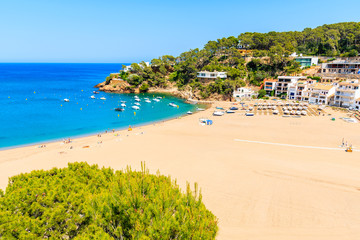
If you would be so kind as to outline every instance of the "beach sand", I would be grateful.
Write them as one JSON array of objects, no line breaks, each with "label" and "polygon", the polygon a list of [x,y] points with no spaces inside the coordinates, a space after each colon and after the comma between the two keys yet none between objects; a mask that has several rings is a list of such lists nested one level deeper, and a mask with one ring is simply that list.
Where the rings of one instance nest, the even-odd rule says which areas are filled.
[{"label": "beach sand", "polygon": [[[0,188],[5,189],[9,177],[20,173],[38,169],[49,169],[53,167],[66,167],[68,162],[83,161],[101,166],[110,166],[115,169],[124,169],[127,165],[139,170],[141,166],[141,161],[145,161],[151,173],[157,172],[176,178],[183,189],[187,181],[191,183],[197,182],[202,190],[204,204],[219,218],[219,230],[218,239],[287,239],[317,239],[360,239],[360,124],[348,123],[338,118],[346,114],[331,112],[332,116],[286,118],[279,116],[261,115],[246,117],[243,111],[218,117],[211,116],[214,106],[204,112],[160,123],[134,128],[132,132],[125,131],[103,134],[102,137],[93,136],[76,139],[70,144],[63,144],[59,142],[50,143],[44,148],[32,146],[0,151]],[[339,147],[343,138],[354,146],[354,153],[348,153]],[[215,122],[210,126],[201,126],[198,119],[202,117],[209,117]],[[329,119],[335,115],[335,122]],[[219,104],[228,107],[229,103]]]}]

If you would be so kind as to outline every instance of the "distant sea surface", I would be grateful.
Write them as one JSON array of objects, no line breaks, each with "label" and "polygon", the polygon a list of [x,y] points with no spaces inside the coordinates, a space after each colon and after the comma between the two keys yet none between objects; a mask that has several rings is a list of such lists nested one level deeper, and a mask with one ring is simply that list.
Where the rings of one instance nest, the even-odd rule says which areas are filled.
[{"label": "distant sea surface", "polygon": [[[134,110],[130,107],[135,103],[133,94],[114,94],[101,92],[97,94],[93,94],[95,84],[103,82],[110,73],[119,72],[123,64],[93,64],[17,63],[0,63],[0,149],[22,145],[31,144],[101,132],[108,130],[125,128],[130,125],[138,126],[144,124],[167,119],[183,115],[189,110],[193,110],[195,106],[187,104],[182,100],[168,95],[139,94],[141,101],[140,110]],[[126,101],[127,106],[124,112],[115,112],[115,108],[120,106],[121,101]],[[147,103],[143,101],[145,97],[152,99],[158,96],[163,96],[162,101]],[[178,107],[169,107],[170,101],[176,103]],[[66,97],[70,102],[63,102]],[[99,100],[104,96],[107,100]],[[91,99],[92,94],[97,99]]]}]

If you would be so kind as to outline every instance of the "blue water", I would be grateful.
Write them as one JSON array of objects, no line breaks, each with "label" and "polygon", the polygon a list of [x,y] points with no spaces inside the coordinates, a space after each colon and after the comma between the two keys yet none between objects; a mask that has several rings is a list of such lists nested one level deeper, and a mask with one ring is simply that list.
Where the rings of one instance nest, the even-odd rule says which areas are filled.
[{"label": "blue water", "polygon": [[[184,101],[168,95],[154,95],[165,97],[159,102],[145,103],[143,97],[153,98],[153,94],[139,94],[141,101],[140,110],[130,109],[134,102],[134,94],[117,94],[105,93],[93,94],[94,90],[93,86],[105,80],[109,73],[118,72],[123,64],[56,64],[0,63],[0,148],[43,142],[88,134],[98,133],[107,130],[124,128],[130,125],[138,126],[143,124],[175,117],[185,114],[188,110],[193,110],[194,106],[184,103]],[[121,100],[127,101],[125,112],[117,112],[113,110],[121,104]],[[175,102],[180,108],[167,106],[171,102]],[[64,102],[63,98],[68,98],[70,102]],[[103,96],[107,100],[99,100]],[[91,99],[92,94],[97,99]]]}]

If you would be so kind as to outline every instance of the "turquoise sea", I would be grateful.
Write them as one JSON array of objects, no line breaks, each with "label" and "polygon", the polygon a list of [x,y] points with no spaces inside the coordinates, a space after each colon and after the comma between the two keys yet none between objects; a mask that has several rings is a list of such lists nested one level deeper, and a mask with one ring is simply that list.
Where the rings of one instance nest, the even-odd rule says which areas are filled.
[{"label": "turquoise sea", "polygon": [[[134,98],[135,94],[117,94],[105,93],[93,94],[94,85],[105,80],[107,74],[120,71],[122,64],[84,64],[30,63],[0,63],[0,149],[8,147],[44,142],[89,134],[95,134],[108,130],[125,128],[130,125],[135,126],[176,117],[184,114],[190,110],[194,110],[194,105],[187,104],[182,100],[168,95],[138,94],[141,101],[140,110],[134,110],[130,108],[135,103]],[[121,101],[126,101],[127,106],[123,112],[116,112],[113,108],[120,107]],[[148,103],[144,102],[145,97],[152,99],[158,96],[164,97],[161,101]],[[169,106],[170,101],[176,103],[180,108]],[[70,102],[63,102],[66,97]],[[99,100],[104,96],[107,100]],[[92,94],[97,99],[91,99]]]}]

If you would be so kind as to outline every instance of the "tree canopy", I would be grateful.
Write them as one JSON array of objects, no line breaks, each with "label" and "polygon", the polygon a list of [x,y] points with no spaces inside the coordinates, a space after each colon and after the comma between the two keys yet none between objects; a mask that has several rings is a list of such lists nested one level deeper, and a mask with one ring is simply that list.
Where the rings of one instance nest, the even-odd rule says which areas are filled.
[{"label": "tree canopy", "polygon": [[188,185],[185,195],[181,191],[176,182],[160,174],[150,175],[143,165],[140,172],[133,171],[129,168],[125,171],[114,171],[109,168],[99,169],[97,165],[90,166],[86,163],[70,163],[67,168],[35,171],[10,178],[6,193],[0,192],[0,239],[152,239],[214,239],[217,232],[217,219],[211,212],[206,209],[196,184],[193,192]]},{"label": "tree canopy", "polygon": [[[143,63],[137,64],[132,64],[132,69],[129,75],[122,75],[125,80],[135,87],[141,87],[141,91],[146,91],[152,87],[165,87],[173,83],[180,89],[186,86],[190,86],[195,96],[207,98],[215,93],[220,94],[227,98],[231,97],[231,93],[237,85],[251,85],[260,86],[263,80],[283,74],[297,74],[301,72],[300,65],[290,55],[294,52],[310,55],[333,56],[342,56],[346,57],[357,56],[360,51],[360,23],[354,22],[347,22],[320,26],[313,29],[307,28],[302,31],[276,32],[261,33],[251,32],[242,33],[237,37],[232,36],[208,42],[203,49],[192,49],[182,53],[177,57],[167,55],[151,60],[151,67]],[[227,72],[227,79],[216,79],[206,84],[199,81],[196,73],[200,71],[222,71]]]}]

